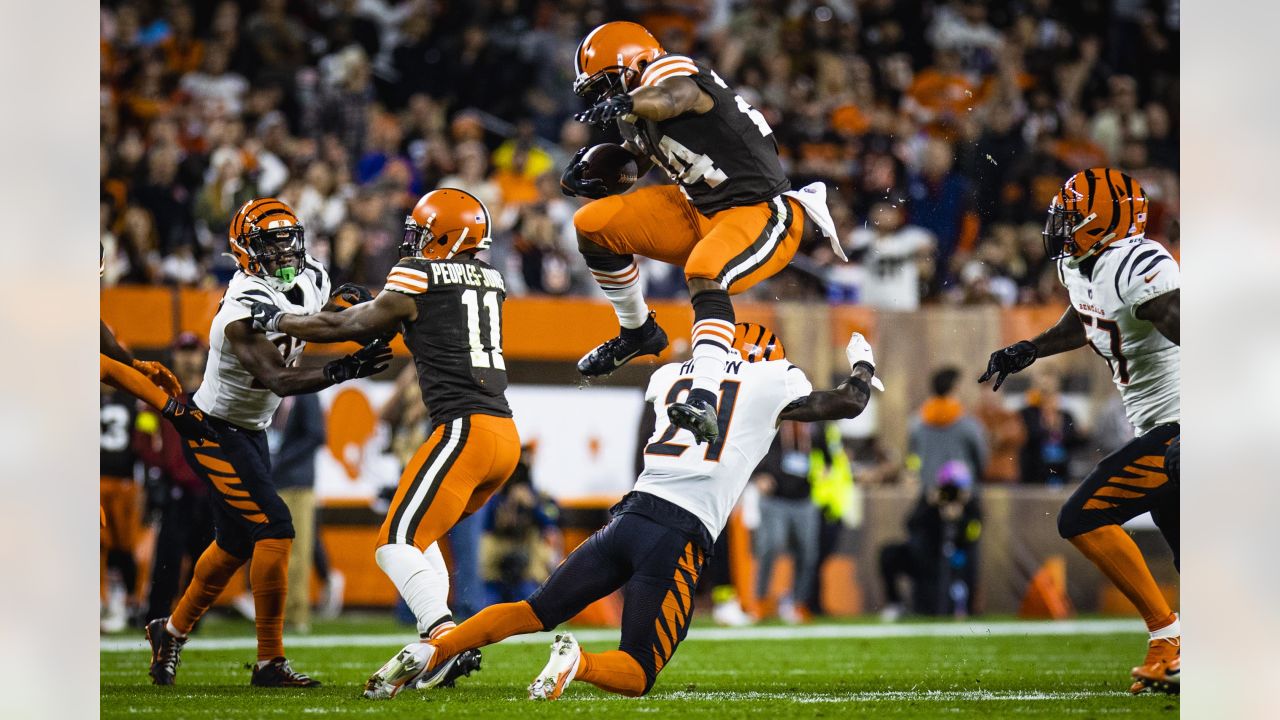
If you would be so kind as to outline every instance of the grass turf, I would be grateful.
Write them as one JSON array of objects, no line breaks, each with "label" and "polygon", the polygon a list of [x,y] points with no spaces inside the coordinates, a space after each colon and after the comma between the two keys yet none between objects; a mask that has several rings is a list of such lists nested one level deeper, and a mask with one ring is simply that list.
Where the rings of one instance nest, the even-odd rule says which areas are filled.
[{"label": "grass turf", "polygon": [[[270,690],[250,688],[244,663],[253,660],[252,650],[200,649],[201,639],[252,635],[248,623],[211,620],[184,652],[176,687],[150,686],[145,649],[101,653],[101,718],[156,717],[178,720],[292,717],[502,717],[581,716],[637,717],[658,714],[685,717],[833,717],[874,714],[893,718],[940,717],[1178,717],[1179,699],[1164,695],[1128,696],[1127,671],[1141,651],[1141,635],[1001,636],[751,640],[696,640],[701,618],[646,698],[628,699],[610,695],[583,683],[575,683],[559,703],[532,703],[525,700],[525,687],[548,658],[545,644],[504,644],[484,649],[484,668],[452,689],[406,693],[388,702],[369,702],[359,696],[365,678],[400,647],[297,647],[289,651],[294,667],[326,683],[316,690]],[[316,626],[313,635],[400,633],[408,640],[412,633],[379,619],[358,619]],[[584,642],[585,649],[609,649],[608,643]]]}]

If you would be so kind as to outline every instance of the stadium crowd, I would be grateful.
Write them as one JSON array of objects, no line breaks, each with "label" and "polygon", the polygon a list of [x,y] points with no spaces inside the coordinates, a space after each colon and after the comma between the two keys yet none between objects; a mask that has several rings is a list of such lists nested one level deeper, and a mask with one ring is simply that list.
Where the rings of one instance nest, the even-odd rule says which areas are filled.
[{"label": "stadium crowd", "polygon": [[[394,259],[404,217],[418,195],[439,185],[466,188],[488,204],[496,220],[495,263],[506,272],[513,293],[590,294],[598,292],[576,250],[571,218],[580,201],[560,194],[558,174],[578,147],[610,139],[571,119],[584,103],[571,93],[574,49],[588,29],[606,20],[633,19],[648,27],[667,48],[707,63],[769,119],[795,186],[820,178],[833,187],[832,210],[853,263],[840,264],[826,246],[805,247],[789,270],[753,291],[763,296],[822,298],[905,310],[924,302],[1017,304],[1050,301],[1062,293],[1039,241],[1047,197],[1072,171],[1107,163],[1141,180],[1152,204],[1147,233],[1176,250],[1178,239],[1178,3],[1173,0],[1087,0],[1065,8],[1045,0],[923,0],[709,0],[697,1],[477,0],[463,4],[430,0],[192,0],[104,0],[101,11],[101,227],[106,283],[218,284],[229,278],[235,264],[222,255],[228,221],[240,204],[253,196],[276,195],[291,203],[307,224],[310,251],[328,264],[335,281],[380,286]],[[672,268],[651,263],[644,277],[650,297],[682,294],[683,278]]]}]

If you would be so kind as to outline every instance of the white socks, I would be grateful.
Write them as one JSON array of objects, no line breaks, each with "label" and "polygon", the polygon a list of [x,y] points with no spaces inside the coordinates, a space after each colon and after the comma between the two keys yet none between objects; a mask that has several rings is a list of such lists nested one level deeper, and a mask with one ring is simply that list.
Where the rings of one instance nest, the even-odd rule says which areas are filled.
[{"label": "white socks", "polygon": [[416,617],[420,634],[424,634],[442,619],[450,615],[448,604],[449,587],[449,573],[438,547],[434,542],[427,550],[419,552],[413,545],[395,543],[381,546],[374,555],[378,565],[391,580]]},{"label": "white socks", "polygon": [[613,272],[591,269],[593,276],[614,308],[622,328],[629,329],[639,328],[648,319],[649,309],[644,299],[637,266],[633,262],[622,270]]},{"label": "white socks", "polygon": [[706,319],[694,323],[692,334],[692,358],[693,390],[703,389],[718,397],[721,382],[725,373],[725,363],[733,343],[735,329],[733,323],[716,319]]},{"label": "white socks", "polygon": [[1152,640],[1175,638],[1180,637],[1180,620],[1177,619],[1169,625],[1149,633],[1149,639]]}]

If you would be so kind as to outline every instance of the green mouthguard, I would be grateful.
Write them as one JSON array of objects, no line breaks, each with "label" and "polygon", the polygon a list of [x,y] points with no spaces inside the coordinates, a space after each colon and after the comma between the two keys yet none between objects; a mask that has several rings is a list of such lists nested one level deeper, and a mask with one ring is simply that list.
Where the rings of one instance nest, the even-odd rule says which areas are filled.
[{"label": "green mouthguard", "polygon": [[291,266],[287,266],[279,269],[275,272],[275,276],[283,282],[286,283],[292,283],[295,279],[297,275],[297,269]]}]

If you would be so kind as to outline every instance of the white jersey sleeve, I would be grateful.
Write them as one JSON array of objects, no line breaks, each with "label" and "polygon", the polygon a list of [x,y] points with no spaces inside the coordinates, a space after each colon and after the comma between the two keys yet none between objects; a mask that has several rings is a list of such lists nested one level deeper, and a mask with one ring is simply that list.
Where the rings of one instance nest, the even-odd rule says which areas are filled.
[{"label": "white jersey sleeve", "polygon": [[671,425],[667,417],[667,406],[684,399],[693,383],[690,365],[668,364],[654,373],[645,394],[655,409],[655,430],[644,449],[644,467],[634,490],[651,494],[685,508],[700,518],[713,539],[720,534],[752,473],[766,454],[776,433],[778,413],[795,398],[807,396],[813,390],[804,373],[786,360],[750,363],[740,360],[726,362],[726,373],[719,392],[720,437],[713,443],[696,444],[690,432]]},{"label": "white jersey sleeve", "polygon": [[1152,240],[1138,247],[1123,261],[1114,278],[1118,295],[1129,309],[1136,314],[1137,309],[1151,299],[1180,288],[1180,269],[1173,257],[1164,247]]}]

